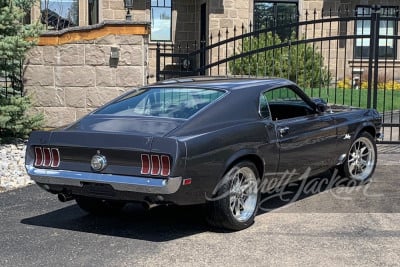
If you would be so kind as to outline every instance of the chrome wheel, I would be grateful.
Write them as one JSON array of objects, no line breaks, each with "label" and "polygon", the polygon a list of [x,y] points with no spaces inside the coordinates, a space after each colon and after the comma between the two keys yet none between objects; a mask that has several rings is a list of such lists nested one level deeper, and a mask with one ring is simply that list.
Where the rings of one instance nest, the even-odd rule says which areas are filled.
[{"label": "chrome wheel", "polygon": [[376,148],[373,142],[368,137],[362,136],[355,140],[350,149],[347,160],[347,166],[348,173],[350,178],[361,181],[367,180],[372,174],[374,170],[376,163]]},{"label": "chrome wheel", "polygon": [[248,220],[253,216],[256,211],[258,199],[257,177],[251,168],[247,167],[240,167],[234,174],[231,183],[229,195],[230,210],[234,218],[239,222],[244,222]]}]

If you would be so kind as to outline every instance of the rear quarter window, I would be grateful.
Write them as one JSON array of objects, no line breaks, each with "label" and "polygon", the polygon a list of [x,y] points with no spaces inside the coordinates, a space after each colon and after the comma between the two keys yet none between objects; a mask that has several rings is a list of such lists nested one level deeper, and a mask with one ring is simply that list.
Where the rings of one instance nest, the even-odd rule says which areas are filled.
[{"label": "rear quarter window", "polygon": [[136,90],[115,102],[112,103],[98,110],[95,114],[104,114],[120,116],[148,116],[172,118],[186,119],[192,116],[224,95],[224,91],[209,89],[185,88],[160,88],[145,88]]}]

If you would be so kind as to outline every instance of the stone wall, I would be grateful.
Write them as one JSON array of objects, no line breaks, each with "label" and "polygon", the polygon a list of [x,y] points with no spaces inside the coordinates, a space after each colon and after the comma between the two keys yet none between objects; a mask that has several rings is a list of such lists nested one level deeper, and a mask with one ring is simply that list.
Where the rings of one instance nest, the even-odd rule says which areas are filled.
[{"label": "stone wall", "polygon": [[[124,7],[124,0],[102,0],[101,3],[99,15],[101,20],[125,20],[126,15],[127,11]],[[129,12],[132,14],[132,19],[135,21],[142,21],[149,20],[150,14],[150,10],[149,8],[150,4],[150,0],[134,0],[134,9]]]},{"label": "stone wall", "polygon": [[[33,111],[43,113],[45,117],[45,127],[59,127],[74,121],[103,104],[123,93],[130,88],[146,84],[147,66],[148,34],[136,34],[128,25],[109,22],[89,28],[68,29],[61,32],[49,34],[54,38],[67,35],[65,40],[57,40],[61,44],[55,45],[48,41],[40,41],[38,46],[29,51],[24,68],[24,84],[27,95],[31,96],[34,106]],[[119,58],[118,62],[110,58],[111,47],[119,49]],[[112,29],[102,36],[98,34],[106,25],[111,25]],[[75,39],[73,35],[80,33],[90,38],[83,37],[79,40],[68,42],[68,39]],[[148,31],[148,24],[139,24],[144,28],[144,32]],[[48,34],[40,38],[49,38]],[[93,34],[93,40],[89,36]]]},{"label": "stone wall", "polygon": [[[221,34],[221,40],[223,40],[234,36],[234,27],[236,26],[237,30],[236,35],[240,35],[242,24],[248,32],[249,30],[249,25],[253,18],[253,0],[243,0],[239,1],[231,0],[207,0],[209,18],[208,25],[208,34],[213,36],[213,43],[218,42],[218,35]],[[226,53],[229,56],[234,53],[233,47],[234,43],[229,43],[226,52],[226,47],[221,47],[213,49],[208,53],[213,56],[207,59],[209,63],[218,61],[218,55],[224,57]],[[211,69],[208,74],[211,75],[222,75],[229,74],[229,70],[226,69],[226,65],[222,65]],[[236,43],[237,47],[241,44]]]}]

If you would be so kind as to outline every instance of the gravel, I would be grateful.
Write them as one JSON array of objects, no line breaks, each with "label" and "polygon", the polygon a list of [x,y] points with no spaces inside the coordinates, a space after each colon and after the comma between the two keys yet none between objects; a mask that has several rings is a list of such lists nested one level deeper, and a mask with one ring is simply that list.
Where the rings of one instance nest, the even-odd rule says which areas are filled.
[{"label": "gravel", "polygon": [[0,145],[0,192],[14,189],[28,185],[34,183],[29,177],[26,172],[24,164],[25,144],[21,143],[22,144],[12,144]]}]

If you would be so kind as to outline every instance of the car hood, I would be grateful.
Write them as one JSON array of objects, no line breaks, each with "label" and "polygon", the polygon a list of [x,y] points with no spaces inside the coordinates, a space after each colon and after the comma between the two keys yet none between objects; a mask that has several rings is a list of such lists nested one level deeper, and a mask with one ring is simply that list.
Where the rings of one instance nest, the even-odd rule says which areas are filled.
[{"label": "car hood", "polygon": [[99,132],[106,132],[130,134],[136,135],[155,136],[159,137],[164,136],[184,123],[184,120],[152,117],[127,117],[103,115],[90,115],[65,129],[67,131],[76,131]]}]

